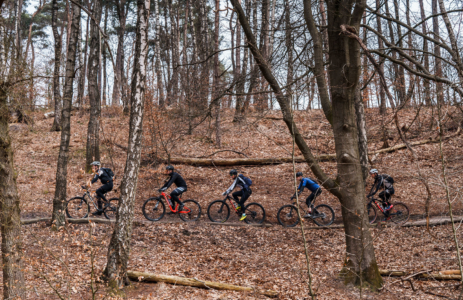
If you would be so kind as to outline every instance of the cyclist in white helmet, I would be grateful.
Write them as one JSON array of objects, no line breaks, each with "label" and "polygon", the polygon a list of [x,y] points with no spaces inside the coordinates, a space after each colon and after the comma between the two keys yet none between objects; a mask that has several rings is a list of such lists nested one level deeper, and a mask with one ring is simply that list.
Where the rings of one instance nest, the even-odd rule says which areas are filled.
[{"label": "cyclist in white helmet", "polygon": [[389,211],[392,207],[390,203],[390,198],[395,193],[393,185],[394,181],[392,177],[386,174],[379,174],[379,171],[376,169],[371,169],[369,172],[371,177],[375,180],[370,192],[366,197],[371,197],[377,193],[379,189],[384,189],[377,196],[383,201],[385,206],[384,208],[385,212]]}]

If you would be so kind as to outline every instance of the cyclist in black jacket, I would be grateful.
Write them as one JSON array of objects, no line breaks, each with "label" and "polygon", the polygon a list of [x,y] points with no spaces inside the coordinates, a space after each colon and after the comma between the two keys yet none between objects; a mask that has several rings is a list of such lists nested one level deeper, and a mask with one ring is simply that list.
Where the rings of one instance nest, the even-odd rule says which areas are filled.
[{"label": "cyclist in black jacket", "polygon": [[100,168],[101,165],[99,161],[95,161],[91,163],[92,167],[92,170],[95,175],[91,181],[90,186],[100,180],[103,185],[96,190],[97,199],[98,211],[91,214],[96,215],[102,215],[103,211],[102,198],[105,202],[105,205],[108,204],[106,197],[105,199],[105,194],[113,189],[113,179],[107,172],[104,168]]},{"label": "cyclist in black jacket", "polygon": [[177,188],[171,192],[170,196],[173,201],[173,205],[175,205],[175,202],[179,203],[178,212],[179,210],[179,212],[183,210],[183,203],[179,200],[179,196],[184,192],[187,191],[187,185],[185,181],[180,174],[174,172],[174,167],[170,165],[166,167],[166,174],[170,176],[166,181],[162,188],[159,189],[159,192],[162,192],[168,189],[173,183],[175,184]]},{"label": "cyclist in black jacket", "polygon": [[392,181],[389,175],[385,174],[379,174],[378,169],[371,169],[369,172],[372,178],[375,180],[370,192],[367,196],[368,197],[375,195],[380,188],[385,189],[379,193],[378,196],[385,204],[384,210],[385,212],[389,211],[392,207],[390,201],[391,196],[395,193]]}]

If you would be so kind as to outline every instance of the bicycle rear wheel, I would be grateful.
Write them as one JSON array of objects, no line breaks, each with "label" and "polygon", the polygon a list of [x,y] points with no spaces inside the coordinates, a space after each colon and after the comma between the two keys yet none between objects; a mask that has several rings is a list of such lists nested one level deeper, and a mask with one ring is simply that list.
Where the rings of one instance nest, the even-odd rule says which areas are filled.
[{"label": "bicycle rear wheel", "polygon": [[105,207],[104,212],[104,214],[106,218],[111,220],[115,220],[116,218],[117,209],[119,201],[119,198],[112,198],[108,200],[109,202],[109,206]]},{"label": "bicycle rear wheel", "polygon": [[407,222],[409,218],[409,210],[407,206],[403,203],[397,202],[398,203],[393,203],[393,207],[389,210],[389,216],[394,223],[401,225]]},{"label": "bicycle rear wheel", "polygon": [[314,210],[312,216],[313,221],[319,226],[327,226],[331,225],[334,221],[334,219],[335,215],[333,210],[329,205],[321,204],[314,208]]},{"label": "bicycle rear wheel", "polygon": [[179,211],[179,216],[182,220],[186,222],[190,222],[195,221],[199,219],[201,215],[201,208],[198,202],[190,199],[188,200],[183,201],[184,207],[182,211],[186,211],[186,213],[180,212]]},{"label": "bicycle rear wheel", "polygon": [[165,206],[161,199],[157,197],[153,197],[155,198],[151,198],[147,199],[143,205],[142,210],[144,217],[150,221],[158,221],[162,219],[164,217],[165,213]]},{"label": "bicycle rear wheel", "polygon": [[67,202],[66,210],[66,214],[68,218],[72,218],[76,219],[89,217],[88,216],[90,210],[90,207],[86,199],[82,197],[74,197]]},{"label": "bicycle rear wheel", "polygon": [[225,201],[219,200],[214,200],[208,207],[207,214],[211,222],[222,223],[227,221],[230,215],[230,209],[228,205]]},{"label": "bicycle rear wheel", "polygon": [[265,211],[262,205],[261,205],[257,203],[250,203],[250,204],[246,206],[244,211],[246,215],[246,217],[244,221],[248,224],[261,224],[264,222],[265,218]]},{"label": "bicycle rear wheel", "polygon": [[373,224],[375,221],[377,217],[377,213],[376,209],[372,204],[368,204],[367,206],[368,218],[370,224]]},{"label": "bicycle rear wheel", "polygon": [[297,213],[297,209],[295,206],[291,205],[283,205],[279,210],[277,214],[277,218],[280,224],[285,227],[292,227],[296,226],[299,222],[299,218]]}]

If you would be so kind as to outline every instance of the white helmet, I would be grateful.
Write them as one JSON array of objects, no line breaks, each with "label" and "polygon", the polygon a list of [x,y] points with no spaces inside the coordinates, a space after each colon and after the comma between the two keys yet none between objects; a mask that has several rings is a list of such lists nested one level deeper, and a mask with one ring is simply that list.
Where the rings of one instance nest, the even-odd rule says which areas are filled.
[{"label": "white helmet", "polygon": [[90,164],[93,166],[98,166],[99,167],[101,165],[99,161],[95,161]]},{"label": "white helmet", "polygon": [[372,169],[368,172],[371,174],[378,174],[379,173],[377,169]]}]

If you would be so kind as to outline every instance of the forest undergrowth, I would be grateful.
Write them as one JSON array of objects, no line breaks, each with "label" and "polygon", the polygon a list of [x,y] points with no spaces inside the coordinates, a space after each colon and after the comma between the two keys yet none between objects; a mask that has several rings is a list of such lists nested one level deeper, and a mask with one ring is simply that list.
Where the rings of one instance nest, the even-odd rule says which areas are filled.
[{"label": "forest undergrowth", "polygon": [[[132,251],[128,269],[170,275],[176,275],[276,290],[283,299],[303,299],[308,297],[307,275],[302,240],[299,230],[283,228],[277,224],[276,213],[281,206],[288,203],[293,192],[291,163],[260,166],[237,166],[238,171],[253,179],[253,194],[248,201],[261,203],[267,211],[267,222],[274,226],[265,228],[210,226],[205,213],[210,202],[222,198],[221,194],[232,183],[227,173],[231,167],[210,167],[175,165],[187,182],[188,190],[184,198],[196,199],[201,205],[203,214],[198,223],[153,224],[135,226],[132,238]],[[232,123],[233,111],[224,111],[222,122],[222,148],[217,148],[214,142],[214,127],[206,120],[188,134],[188,124],[180,118],[174,122],[168,117],[176,111],[160,113],[148,109],[145,118],[142,163],[136,201],[135,220],[145,220],[140,210],[144,200],[155,195],[164,178],[160,173],[167,157],[254,158],[291,157],[291,137],[278,113],[250,115],[242,124]],[[23,226],[26,273],[30,299],[60,299],[56,292],[73,299],[91,299],[92,255],[95,260],[95,278],[101,274],[106,262],[107,246],[112,230],[110,225],[94,224],[90,235],[91,225],[69,225],[65,231],[54,232],[44,223]],[[44,119],[42,111],[33,114],[34,126],[16,123],[9,125],[14,142],[15,164],[23,219],[51,216],[60,133],[50,131],[53,119]],[[412,272],[458,269],[450,225],[427,228],[423,227],[372,229],[379,268]],[[317,299],[356,299],[360,297],[358,290],[344,287],[338,276],[344,259],[345,241],[343,229],[306,231]],[[405,150],[369,156],[373,166],[394,177],[396,194],[393,199],[408,204],[413,219],[422,219],[425,214],[426,191],[418,176],[410,154]],[[103,108],[100,135],[103,166],[112,168],[116,174],[116,189],[108,195],[117,197],[125,162],[129,120],[116,108]],[[461,113],[454,107],[447,107],[442,127],[445,135],[450,135],[443,145],[455,214],[463,215],[460,193],[463,139],[461,135],[455,135],[461,122]],[[264,297],[240,292],[219,291],[161,284],[137,283],[126,291],[128,299],[259,299]],[[458,297],[457,282],[415,281],[413,289],[408,282],[399,282],[394,278],[385,278],[385,288],[379,293],[364,292],[364,296],[371,299],[435,299],[436,295]],[[433,217],[447,215],[447,206],[442,178],[438,142],[414,147],[419,159],[418,164],[430,183],[432,194],[430,213]],[[91,175],[83,174],[88,117],[77,111],[72,118],[72,133],[68,171],[68,198],[82,194],[81,186]],[[298,126],[315,155],[335,153],[332,130],[320,111],[295,112]],[[402,128],[411,142],[437,137],[437,112],[423,106],[417,115],[417,108],[408,108],[399,112]],[[384,127],[375,109],[366,109],[369,151],[383,149],[386,135],[389,147],[402,143],[393,122],[385,116]],[[335,209],[337,223],[341,222],[340,203],[324,189],[316,203],[327,203]],[[336,163],[321,162],[321,167],[332,177],[336,177]],[[306,164],[299,163],[295,167],[307,176],[312,176]],[[99,284],[98,299],[108,296],[103,285]],[[367,189],[373,182],[368,178]]]}]

